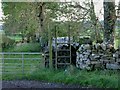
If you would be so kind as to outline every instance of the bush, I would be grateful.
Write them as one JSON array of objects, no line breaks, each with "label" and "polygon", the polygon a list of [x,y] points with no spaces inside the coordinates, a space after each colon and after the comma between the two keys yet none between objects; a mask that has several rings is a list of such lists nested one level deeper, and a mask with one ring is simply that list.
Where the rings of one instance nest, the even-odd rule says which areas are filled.
[{"label": "bush", "polygon": [[11,39],[4,35],[3,34],[0,40],[2,41],[1,44],[3,49],[13,46],[15,42],[15,40]]}]

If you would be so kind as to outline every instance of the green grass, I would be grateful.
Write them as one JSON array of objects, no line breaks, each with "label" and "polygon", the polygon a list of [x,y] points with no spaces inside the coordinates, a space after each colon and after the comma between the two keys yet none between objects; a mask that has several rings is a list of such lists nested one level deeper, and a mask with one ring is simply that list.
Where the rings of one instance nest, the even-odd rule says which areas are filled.
[{"label": "green grass", "polygon": [[[40,81],[55,82],[69,84],[75,84],[83,86],[93,87],[108,88],[116,88],[118,87],[118,83],[119,77],[118,79],[119,72],[117,71],[106,70],[102,70],[90,71],[80,70],[72,66],[67,68],[66,70],[53,70],[46,68],[44,68],[43,59],[41,60],[34,61],[32,60],[26,60],[24,61],[26,65],[24,67],[25,72],[23,76],[22,73],[19,72],[22,72],[22,64],[21,66],[22,60],[4,60],[6,61],[4,62],[9,64],[4,64],[7,72],[17,72],[14,74],[3,74],[3,75],[2,79],[5,80],[17,80],[15,79],[22,80],[35,80]],[[27,57],[31,58],[36,57],[40,57],[42,56],[37,56],[32,55],[28,56],[24,56]],[[12,69],[6,67],[10,67],[11,66],[15,67]],[[21,57],[19,56],[14,56],[17,57]],[[8,57],[10,56],[6,56],[4,57]],[[12,56],[11,56],[9,57],[14,57]],[[14,64],[17,63],[19,64]]]},{"label": "green grass", "polygon": [[41,48],[39,43],[26,43],[19,46],[16,46],[8,48],[7,48],[3,51],[10,52],[40,52]]},{"label": "green grass", "polygon": [[70,73],[70,71],[64,72],[66,71],[60,70],[62,71],[57,70],[59,71],[55,71],[47,69],[41,69],[37,70],[33,73],[35,74],[26,75],[26,77],[24,77],[25,79],[32,80],[40,80],[52,82],[56,82],[68,84],[77,84],[83,86],[99,87],[101,88],[105,87],[103,88],[117,88],[118,86],[118,72],[110,71],[94,71],[90,72],[82,70],[78,70],[76,69],[77,72],[75,73]]},{"label": "green grass", "polygon": [[[119,74],[120,71],[108,70],[102,70],[90,71],[80,70],[72,66],[67,68],[64,72],[64,70],[53,70],[45,68],[44,67],[44,63],[43,59],[41,60],[34,61],[32,60],[24,60],[24,65],[25,63],[24,70],[24,76],[22,73],[22,60],[5,60],[5,63],[8,63],[3,65],[5,65],[5,71],[8,72],[8,74],[3,74],[2,79],[3,80],[16,80],[16,79],[20,80],[24,79],[25,80],[35,80],[39,81],[56,82],[68,84],[77,84],[83,86],[94,87],[111,88],[116,88],[118,87],[119,79],[120,79]],[[25,44],[21,46],[16,46],[13,48],[7,50],[5,51],[18,52],[28,52],[35,51],[35,52],[40,49],[39,44],[29,43],[31,44]],[[39,56],[40,58],[43,56],[37,55],[25,55],[25,57],[33,58],[36,57],[38,58]],[[11,57],[16,58],[22,57],[19,55],[7,55],[5,56],[6,58]],[[9,72],[14,72],[12,71],[16,72],[14,74],[10,74]],[[13,68],[8,68],[11,67]]]},{"label": "green grass", "polygon": [[[2,79],[5,80],[15,79],[15,77],[17,77],[21,78],[22,74],[23,74],[22,71],[22,59],[17,60],[13,60],[5,59],[4,62],[5,63],[1,65],[5,68],[2,69],[3,73],[2,75],[3,75]],[[40,64],[42,57],[41,55],[26,55],[23,57],[28,58],[40,58],[40,60],[28,60],[24,59],[24,72],[26,73],[30,73],[37,69],[40,65],[41,63]],[[8,58],[21,58],[21,55],[6,55],[3,57]]]}]

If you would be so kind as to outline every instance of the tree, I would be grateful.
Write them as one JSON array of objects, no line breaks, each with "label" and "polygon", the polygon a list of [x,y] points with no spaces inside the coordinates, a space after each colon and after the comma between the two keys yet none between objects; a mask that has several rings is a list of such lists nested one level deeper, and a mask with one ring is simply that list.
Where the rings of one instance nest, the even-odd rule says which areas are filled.
[{"label": "tree", "polygon": [[6,17],[3,19],[5,23],[4,22],[4,26],[3,28],[6,33],[6,34],[10,35],[15,33],[22,34],[23,40],[25,36],[26,38],[27,36],[28,40],[29,42],[30,36],[33,36],[36,32],[37,31],[38,31],[39,24],[38,23],[38,18],[36,16],[36,7],[34,7],[36,3],[29,3],[31,2],[26,3],[20,2],[22,3],[12,2],[3,2],[2,5],[3,10],[4,14]]},{"label": "tree", "polygon": [[101,41],[100,32],[99,28],[98,27],[98,20],[95,13],[94,7],[93,0],[91,0],[90,14],[90,18],[92,26],[91,28],[92,28],[94,32],[91,33],[93,33],[91,37],[93,37],[97,43]]},{"label": "tree", "polygon": [[109,0],[104,0],[104,4],[103,2],[104,6],[104,40],[107,44],[111,44],[114,45],[114,35],[115,23],[116,19],[115,14],[115,1],[113,0],[113,2],[106,2]]},{"label": "tree", "polygon": [[[4,20],[5,22],[4,26],[4,30],[9,34],[14,33],[21,33],[23,37],[27,37],[28,39],[32,36],[37,32],[38,39],[40,37],[44,38],[43,39],[43,41],[47,42],[48,41],[48,37],[45,36],[48,36],[48,24],[50,24],[51,32],[52,36],[54,33],[54,23],[55,25],[57,21],[58,28],[59,26],[62,28],[59,28],[59,36],[67,36],[67,27],[70,23],[71,27],[71,31],[73,32],[72,36],[76,36],[81,35],[83,36],[85,35],[89,35],[95,32],[98,34],[95,34],[99,36],[97,30],[98,30],[96,26],[96,28],[94,31],[93,28],[94,27],[87,27],[87,24],[90,24],[91,22],[92,26],[93,26],[97,23],[96,20],[96,16],[95,16],[93,3],[90,3],[89,0],[82,4],[78,2],[69,2],[63,3],[57,2],[41,2],[29,3],[31,2],[23,3],[18,3],[12,2],[10,3],[4,2],[2,6],[4,13],[6,17]],[[60,20],[63,19],[64,17],[64,20]],[[76,38],[78,37],[74,37]]]}]

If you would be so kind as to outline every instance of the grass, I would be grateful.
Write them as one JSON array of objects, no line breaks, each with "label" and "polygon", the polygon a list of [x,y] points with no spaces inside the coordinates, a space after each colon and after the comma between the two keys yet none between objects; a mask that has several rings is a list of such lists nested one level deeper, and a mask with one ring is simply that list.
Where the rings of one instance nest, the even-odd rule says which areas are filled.
[{"label": "grass", "polygon": [[[22,72],[22,64],[21,60],[5,60],[5,63],[8,63],[6,64],[4,64],[6,68],[6,73],[7,72],[15,72],[15,74],[3,74],[3,75],[2,79],[5,80],[17,80],[15,79],[22,80],[35,80],[40,81],[55,82],[69,84],[75,84],[87,87],[92,87],[109,88],[116,88],[118,87],[118,83],[119,77],[118,79],[119,72],[117,71],[106,70],[102,70],[90,71],[80,70],[73,66],[68,67],[66,70],[53,70],[46,68],[44,68],[43,59],[41,60],[26,60],[24,61],[26,65],[24,67],[25,72],[24,75],[20,72]],[[40,57],[42,56],[37,56],[32,55],[28,56],[24,56],[27,57],[31,58],[36,57]],[[8,67],[9,67],[11,66],[14,68],[7,68]],[[19,56],[14,56],[15,57],[21,57]],[[14,57],[12,56],[8,56],[11,57]],[[7,56],[5,56],[5,57],[9,57]],[[18,64],[15,64],[16,63]]]},{"label": "grass", "polygon": [[[7,73],[2,74],[2,80],[17,80],[15,79],[22,80],[35,80],[40,81],[55,82],[69,84],[76,84],[87,87],[111,88],[117,88],[119,83],[120,78],[119,75],[120,75],[119,73],[120,71],[110,70],[100,70],[90,71],[80,70],[75,67],[71,66],[69,67],[65,70],[53,70],[46,68],[44,68],[44,63],[43,59],[41,60],[24,60],[24,65],[25,63],[24,70],[24,76],[22,73],[22,60],[5,60],[5,63],[8,63],[3,65],[5,65],[5,70]],[[37,48],[40,48],[38,43],[37,45],[32,43],[31,44],[27,44],[20,46],[15,46],[15,47],[8,50],[6,51],[23,52],[33,51],[40,50]],[[25,57],[33,58],[35,57],[39,57],[41,58],[43,56],[37,55],[26,55]],[[16,55],[17,56],[9,55],[11,56],[6,55],[5,57],[16,57],[18,58],[22,56]],[[8,73],[10,72],[14,72],[12,71],[16,72],[14,74]],[[10,67],[12,68],[9,68]]]},{"label": "grass", "polygon": [[41,69],[34,71],[34,74],[27,75],[23,78],[30,80],[40,80],[52,82],[56,82],[68,84],[75,84],[83,86],[93,87],[106,88],[117,88],[118,86],[118,72],[110,71],[96,71],[90,72],[82,70],[78,70],[76,69],[77,72],[75,73],[70,73],[70,71],[64,72],[66,71],[61,70],[55,71],[47,69]]},{"label": "grass", "polygon": [[[5,68],[2,68],[2,69],[3,75],[2,73],[3,77],[2,78],[3,80],[16,79],[14,78],[19,76],[19,79],[21,77],[23,73],[22,74],[22,70],[24,70],[25,73],[30,73],[38,68],[40,64],[42,57],[41,55],[26,55],[23,57],[28,58],[40,58],[40,60],[28,60],[24,59],[24,69],[21,68],[23,67],[22,64],[22,59],[14,60],[10,60],[6,59],[4,60],[4,64],[1,65]],[[8,58],[20,58],[23,56],[19,55],[6,55],[3,57]]]},{"label": "grass", "polygon": [[41,50],[40,44],[38,43],[25,43],[19,46],[16,46],[8,48],[7,48],[3,51],[8,52],[40,52]]}]

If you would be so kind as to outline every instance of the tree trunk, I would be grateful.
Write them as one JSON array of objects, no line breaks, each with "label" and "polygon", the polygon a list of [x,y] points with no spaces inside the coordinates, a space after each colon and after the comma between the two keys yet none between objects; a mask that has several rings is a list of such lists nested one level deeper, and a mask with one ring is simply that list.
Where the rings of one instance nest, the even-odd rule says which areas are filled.
[{"label": "tree trunk", "polygon": [[101,41],[99,30],[97,28],[97,19],[94,8],[93,0],[91,0],[91,8],[90,6],[91,9],[90,14],[91,22],[92,22],[95,35],[94,40],[95,38],[96,43],[97,42]]},{"label": "tree trunk", "polygon": [[41,2],[39,4],[38,2],[39,8],[39,15],[38,18],[39,16],[40,26],[40,31],[44,32],[44,4],[45,3]]},{"label": "tree trunk", "polygon": [[104,41],[106,44],[110,44],[114,45],[114,35],[115,23],[116,19],[115,14],[115,1],[113,0],[113,2],[107,2],[107,0],[104,0]]}]

